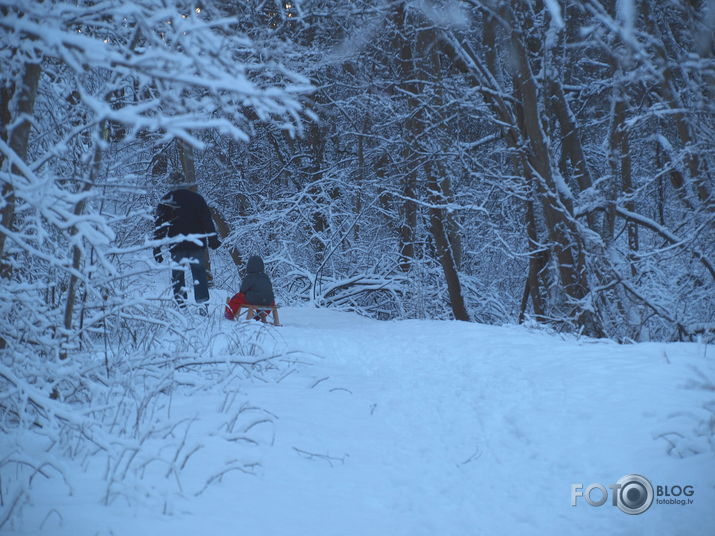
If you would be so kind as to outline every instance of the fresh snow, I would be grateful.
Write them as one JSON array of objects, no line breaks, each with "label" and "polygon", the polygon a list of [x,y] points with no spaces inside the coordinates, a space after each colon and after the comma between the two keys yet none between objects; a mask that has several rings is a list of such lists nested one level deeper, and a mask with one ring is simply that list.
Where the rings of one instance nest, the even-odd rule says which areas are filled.
[{"label": "fresh snow", "polygon": [[[431,320],[379,321],[329,309],[281,308],[282,328],[222,320],[217,295],[209,318],[193,317],[184,335],[207,341],[205,360],[226,355],[230,345],[242,344],[257,358],[278,355],[258,374],[248,367],[242,377],[207,390],[185,387],[172,394],[170,405],[156,409],[172,422],[191,419],[191,426],[177,425],[163,452],[170,461],[178,443],[202,446],[190,456],[180,474],[181,492],[163,465],[148,463],[144,478],[118,483],[109,506],[101,504],[107,485],[104,464],[90,460],[67,467],[67,480],[34,478],[31,503],[25,505],[10,534],[124,535],[147,534],[304,535],[705,534],[715,526],[715,457],[712,422],[714,406],[712,348],[701,344],[650,343],[630,345],[558,335],[533,328]],[[642,515],[627,515],[610,503],[594,508],[580,498],[577,507],[570,506],[572,483],[609,485],[630,472],[644,475],[655,485],[693,485],[693,505],[654,505]],[[218,467],[242,468],[229,471],[205,486]],[[47,455],[39,448],[21,454],[36,461]],[[221,375],[232,367],[224,364],[212,367]]]},{"label": "fresh snow", "polygon": [[564,22],[561,13],[561,9],[559,4],[557,0],[545,0],[545,4],[550,13],[553,22],[559,30],[564,27]]}]

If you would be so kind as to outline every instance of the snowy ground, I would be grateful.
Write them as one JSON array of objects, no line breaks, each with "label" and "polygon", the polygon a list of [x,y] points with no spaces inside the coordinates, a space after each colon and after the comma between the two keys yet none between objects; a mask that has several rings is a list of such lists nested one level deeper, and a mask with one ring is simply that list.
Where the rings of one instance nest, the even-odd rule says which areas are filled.
[{"label": "snowy ground", "polygon": [[[188,458],[181,472],[181,491],[161,493],[167,470],[151,472],[106,507],[99,503],[107,482],[101,464],[86,463],[71,474],[73,496],[60,484],[44,484],[38,479],[31,504],[24,506],[19,534],[201,534],[289,535],[666,534],[706,534],[715,524],[715,457],[712,425],[715,392],[704,387],[702,374],[715,381],[713,348],[695,344],[657,344],[619,345],[606,341],[579,340],[521,327],[500,327],[445,321],[374,321],[352,314],[306,308],[284,308],[281,328],[237,324],[221,320],[218,313],[192,328],[202,335],[226,333],[213,338],[212,352],[218,355],[232,340],[258,334],[264,353],[284,354],[279,366],[253,379],[243,377],[232,389],[176,392],[166,412],[171,419],[193,418],[192,427],[177,428],[171,438],[202,446]],[[693,485],[693,505],[654,505],[642,515],[627,515],[610,503],[593,508],[582,499],[571,507],[571,483],[611,485],[626,473],[643,474],[655,485]],[[242,468],[230,471],[203,488],[217,466]]]}]

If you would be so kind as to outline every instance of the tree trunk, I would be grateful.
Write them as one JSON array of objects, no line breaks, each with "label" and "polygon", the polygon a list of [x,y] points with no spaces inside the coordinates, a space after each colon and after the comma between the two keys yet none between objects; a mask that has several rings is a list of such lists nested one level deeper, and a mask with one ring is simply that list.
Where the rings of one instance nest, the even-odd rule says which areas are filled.
[{"label": "tree trunk", "polygon": [[417,208],[414,200],[416,193],[416,171],[412,170],[403,178],[403,187],[402,194],[404,199],[402,200],[400,226],[400,262],[399,267],[401,271],[408,272],[415,257],[415,250],[414,246],[415,238],[415,231],[417,223]]},{"label": "tree trunk", "polygon": [[[74,308],[77,290],[78,277],[74,274],[80,270],[81,264],[81,255],[82,249],[77,242],[72,247],[72,266],[74,273],[70,277],[68,288],[64,314],[64,326],[65,332],[68,336],[72,328],[72,324]],[[102,121],[99,127],[100,131],[100,135],[95,141],[92,165],[90,169],[88,180],[81,186],[80,192],[84,193],[90,190],[94,185],[99,174],[102,156],[102,141],[107,139],[108,133],[106,121]],[[73,213],[77,217],[82,214],[86,205],[86,198],[82,198],[75,206]],[[60,359],[66,359],[68,356],[67,347],[60,350]],[[70,231],[71,236],[77,235],[78,229],[74,225]]]},{"label": "tree trunk", "polygon": [[540,283],[540,276],[548,261],[548,254],[539,243],[533,204],[532,200],[526,201],[526,224],[529,247],[529,267],[520,309],[519,323],[523,322],[529,297],[531,297],[535,320],[540,321],[544,320],[546,310],[545,306],[545,302],[542,295],[542,286]]},{"label": "tree trunk", "polygon": [[431,166],[428,161],[425,165],[425,172],[427,176],[427,185],[430,192],[430,203],[429,216],[431,233],[435,242],[438,257],[444,273],[447,284],[451,308],[455,319],[465,321],[471,321],[466,308],[462,292],[460,280],[451,245],[448,238],[444,223],[445,215],[443,210],[438,207],[444,202],[437,180],[432,171]]},{"label": "tree trunk", "polygon": [[325,128],[321,128],[319,124],[314,123],[309,126],[307,140],[310,152],[310,163],[307,172],[309,182],[313,184],[308,191],[317,207],[312,211],[311,224],[314,235],[312,242],[317,252],[323,253],[325,249],[325,241],[319,236],[329,230],[329,222],[325,216],[324,209],[329,200],[325,195],[324,185],[320,184],[323,178],[323,169],[325,160],[325,146],[327,133]]},{"label": "tree trunk", "polygon": [[400,87],[403,94],[407,94],[406,105],[408,117],[403,126],[404,131],[403,135],[404,143],[401,151],[404,173],[402,180],[402,194],[399,231],[400,239],[400,260],[399,267],[404,272],[409,271],[415,256],[415,234],[417,223],[417,206],[414,200],[417,193],[417,167],[414,146],[417,142],[422,126],[419,119],[419,108],[420,104],[417,98],[419,89],[414,81],[418,79],[412,40],[406,38],[408,21],[404,7],[401,3],[397,8],[395,18],[397,26],[402,30],[396,40],[399,47],[399,58],[398,67],[401,77]]},{"label": "tree trunk", "polygon": [[[447,234],[454,258],[455,263],[458,269],[462,264],[463,251],[460,231],[460,224],[453,215],[449,211],[445,211],[445,222]],[[438,163],[437,167],[441,175],[439,184],[441,193],[446,203],[452,203],[455,198],[452,188],[450,178],[447,176],[443,166]]]},{"label": "tree trunk", "polygon": [[582,246],[583,241],[575,225],[573,214],[573,200],[563,181],[557,182],[551,166],[551,156],[547,139],[544,132],[539,114],[538,85],[531,70],[528,53],[522,32],[513,26],[511,34],[511,41],[517,65],[515,84],[521,98],[521,107],[523,111],[525,136],[528,141],[528,164],[533,172],[550,239],[555,244],[554,251],[556,256],[560,281],[570,306],[574,308],[576,322],[590,335],[601,336],[602,331],[596,318],[585,304],[580,303],[589,293],[589,287],[586,276],[584,252]]},{"label": "tree trunk", "polygon": [[[572,165],[577,183],[581,193],[592,186],[592,180],[581,141],[578,125],[563,92],[562,86],[559,80],[554,78],[550,82],[551,105],[559,124],[564,151]],[[587,219],[590,229],[596,229],[596,218],[594,213],[588,213]]]},{"label": "tree trunk", "polygon": [[[25,64],[25,70],[22,77],[21,86],[16,88],[16,102],[13,111],[11,102],[8,108],[10,114],[15,113],[16,117],[25,117],[12,130],[7,133],[9,146],[22,161],[26,160],[31,123],[27,118],[32,116],[40,77],[41,69],[39,64]],[[3,228],[12,231],[14,223],[15,200],[14,191],[11,182],[6,182],[2,189],[2,195],[5,203],[1,215],[1,221]],[[12,271],[11,263],[5,259],[5,244],[7,237],[4,232],[0,232],[0,278],[8,279]],[[16,174],[20,171],[14,165],[9,167],[12,174]]]},{"label": "tree trunk", "polygon": [[[361,213],[362,207],[361,186],[365,183],[366,179],[365,148],[365,138],[370,128],[370,121],[369,114],[366,113],[362,126],[361,133],[358,134],[356,142],[357,144],[357,166],[356,182],[358,186],[355,192],[354,209],[354,213],[356,217]],[[359,241],[361,228],[359,222],[356,222],[353,231],[353,237],[355,241]]]},{"label": "tree trunk", "polygon": [[189,184],[196,184],[195,162],[194,157],[193,147],[181,139],[177,139],[177,149],[179,156],[183,174],[185,178],[185,182]]}]

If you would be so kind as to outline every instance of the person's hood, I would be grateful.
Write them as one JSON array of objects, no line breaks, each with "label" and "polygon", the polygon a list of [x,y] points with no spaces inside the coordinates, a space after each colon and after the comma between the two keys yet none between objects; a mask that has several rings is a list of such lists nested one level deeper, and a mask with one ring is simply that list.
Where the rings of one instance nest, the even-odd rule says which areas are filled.
[{"label": "person's hood", "polygon": [[264,262],[260,256],[255,255],[250,257],[247,263],[247,273],[260,273],[264,271]]}]

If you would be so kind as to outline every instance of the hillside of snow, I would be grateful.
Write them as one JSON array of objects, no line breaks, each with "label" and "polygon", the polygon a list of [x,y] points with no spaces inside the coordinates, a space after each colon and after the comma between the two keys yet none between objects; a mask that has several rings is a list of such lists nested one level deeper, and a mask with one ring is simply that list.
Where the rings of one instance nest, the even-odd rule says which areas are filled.
[{"label": "hillside of snow", "polygon": [[[619,345],[605,340],[579,339],[520,326],[500,327],[450,321],[378,321],[328,309],[282,308],[282,327],[223,320],[217,296],[208,318],[190,314],[176,331],[198,344],[199,355],[177,355],[172,338],[165,339],[167,370],[178,387],[148,398],[145,410],[160,433],[139,434],[121,462],[111,466],[100,454],[62,462],[62,478],[35,476],[8,534],[125,535],[142,534],[308,535],[637,534],[705,534],[704,527],[715,527],[714,362],[712,347],[696,343]],[[654,504],[642,515],[626,515],[608,501],[597,508],[580,499],[571,507],[572,483],[608,485],[629,473],[644,475],[655,485],[693,486],[692,505]],[[39,460],[48,455],[42,441],[28,433],[2,439],[3,454]]]}]

